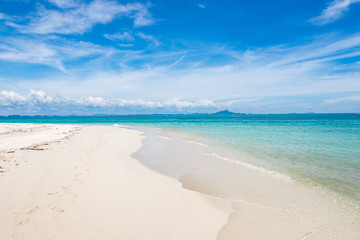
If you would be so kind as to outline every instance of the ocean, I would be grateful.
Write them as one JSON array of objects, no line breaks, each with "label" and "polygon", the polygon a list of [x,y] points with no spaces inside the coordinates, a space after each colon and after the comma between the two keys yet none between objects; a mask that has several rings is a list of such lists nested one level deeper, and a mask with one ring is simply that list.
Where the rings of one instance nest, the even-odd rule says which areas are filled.
[{"label": "ocean", "polygon": [[87,124],[125,125],[134,127],[159,128],[166,138],[168,133],[180,135],[191,143],[212,146],[212,154],[221,158],[238,162],[249,167],[258,169],[287,178],[305,185],[320,187],[330,190],[355,202],[360,204],[360,114],[249,114],[219,115],[195,114],[193,115],[143,115],[121,116],[77,117],[53,117],[1,118],[0,122],[36,123]]}]

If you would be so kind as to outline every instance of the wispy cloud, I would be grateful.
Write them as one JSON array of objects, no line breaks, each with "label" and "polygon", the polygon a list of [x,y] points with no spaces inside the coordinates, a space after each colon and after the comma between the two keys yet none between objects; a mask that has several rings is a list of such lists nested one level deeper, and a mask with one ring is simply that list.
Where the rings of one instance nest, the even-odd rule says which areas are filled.
[{"label": "wispy cloud", "polygon": [[80,4],[78,0],[47,0],[51,3],[60,8],[71,8],[79,6],[79,4]]},{"label": "wispy cloud", "polygon": [[124,33],[107,34],[103,35],[110,40],[114,40],[129,41],[133,41],[135,40],[131,33],[127,32],[122,32]]},{"label": "wispy cloud", "polygon": [[203,9],[206,7],[204,4],[198,4],[199,7]]},{"label": "wispy cloud", "polygon": [[11,17],[6,14],[0,12],[0,20],[6,20],[10,18]]},{"label": "wispy cloud", "polygon": [[133,47],[135,45],[131,43],[124,43],[126,44],[122,43],[119,43],[118,46],[123,47],[127,47],[125,48],[129,47]]},{"label": "wispy cloud", "polygon": [[322,25],[334,22],[342,17],[346,11],[347,12],[349,9],[350,5],[360,2],[360,0],[333,0],[322,12],[320,16],[310,19],[312,23]]},{"label": "wispy cloud", "polygon": [[12,37],[2,38],[0,42],[0,59],[7,61],[31,63],[41,64],[51,66],[65,72],[66,68],[63,62],[74,60],[85,57],[96,56],[103,56],[107,55],[113,51],[111,48],[101,47],[101,46],[86,42],[76,42],[56,37],[44,37],[40,38],[20,37],[16,38]]},{"label": "wispy cloud", "polygon": [[[154,21],[146,6],[139,3],[128,3],[124,5],[120,4],[116,1],[106,0],[94,0],[88,4],[83,3],[74,8],[67,9],[51,10],[47,9],[43,6],[39,6],[36,14],[31,19],[30,23],[26,25],[19,25],[18,28],[23,33],[48,34],[56,33],[59,34],[82,34],[91,30],[94,25],[99,24],[106,24],[113,21],[116,17],[128,17],[134,19],[134,26],[143,26],[152,24]],[[57,0],[52,2],[55,3],[59,6],[73,6],[74,1],[61,1]]]},{"label": "wispy cloud", "polygon": [[151,42],[153,47],[155,48],[159,46],[160,44],[160,43],[154,36],[146,34],[142,32],[138,32],[137,35],[139,37],[143,39]]},{"label": "wispy cloud", "polygon": [[184,59],[185,55],[182,56],[177,60],[173,63],[169,65],[169,67],[167,68],[171,68],[175,66],[179,63]]},{"label": "wispy cloud", "polygon": [[250,59],[253,62],[258,62],[265,58],[266,59],[270,58],[277,59],[269,64],[273,66],[280,65],[278,66],[292,64],[303,65],[307,64],[324,63],[353,57],[360,56],[359,47],[360,49],[360,34],[356,33],[345,37],[327,36],[319,37],[310,43],[293,47],[279,46],[272,47],[264,49],[259,49],[248,53],[246,57]]},{"label": "wispy cloud", "polygon": [[[79,67],[84,70],[67,70],[72,77],[48,76],[46,80],[18,81],[16,86],[36,87],[54,94],[54,89],[64,95],[70,93],[75,96],[85,92],[89,95],[112,96],[120,95],[129,98],[136,96],[137,98],[144,97],[148,99],[169,99],[175,97],[189,99],[207,99],[223,101],[224,95],[228,99],[255,99],[261,97],[312,95],[355,92],[360,91],[359,78],[360,80],[359,67],[355,57],[360,57],[360,34],[343,37],[333,35],[317,38],[312,42],[298,46],[287,46],[283,45],[242,51],[236,51],[230,47],[205,45],[200,47],[196,45],[188,45],[185,49],[169,51],[153,50],[122,50],[103,47],[84,42],[80,44],[68,41],[57,41],[51,42],[40,40],[34,42],[24,40],[20,44],[10,38],[7,43],[0,46],[0,59],[11,59],[7,54],[11,56],[13,61],[32,61],[33,57],[41,51],[44,56],[36,62],[43,64],[51,64],[55,67],[60,68],[57,64],[62,64],[65,69],[75,59],[94,56],[94,65],[85,60]],[[32,52],[35,48],[30,44],[38,44],[46,50]],[[107,67],[114,64],[121,67],[109,71]]]},{"label": "wispy cloud", "polygon": [[323,104],[327,105],[332,104],[330,105],[334,104],[338,104],[344,102],[360,102],[360,95],[356,96],[353,96],[341,97],[329,99],[325,99],[323,102]]},{"label": "wispy cloud", "polygon": [[18,62],[37,63],[51,66],[59,69],[63,71],[66,70],[60,59],[56,58],[57,52],[53,49],[43,43],[39,42],[28,41],[24,39],[8,39],[8,41],[0,43],[0,59],[2,60]]},{"label": "wispy cloud", "polygon": [[[202,99],[208,99],[225,105],[242,107],[247,106],[264,106],[266,99],[277,97],[312,96],[323,96],[317,100],[319,104],[327,99],[345,98],[357,95],[360,91],[359,79],[360,33],[350,35],[330,34],[315,37],[306,43],[298,45],[281,45],[259,48],[240,49],[229,44],[213,44],[197,42],[173,41],[171,45],[161,36],[162,43],[151,33],[151,29],[144,31],[119,26],[120,32],[113,31],[103,36],[113,41],[112,47],[99,45],[87,42],[71,40],[55,35],[20,35],[16,37],[4,37],[0,39],[0,59],[5,61],[35,63],[51,66],[66,73],[57,72],[36,80],[18,79],[2,89],[9,91],[13,89],[23,92],[30,88],[42,89],[52,95],[72,96],[72,103],[81,101],[88,106],[97,106],[117,107],[123,104],[127,107],[132,104],[138,107],[148,105],[162,107],[167,106],[179,100],[183,106],[194,106]],[[108,23],[118,15],[112,11],[114,4],[119,8],[119,4],[112,1],[99,0],[66,9],[51,10],[43,9],[49,17],[48,11],[53,11],[65,18],[62,14],[75,12],[87,8],[100,9],[90,6],[96,3],[108,3],[109,11],[98,10],[98,14],[109,14]],[[101,20],[95,20],[87,27],[80,27],[81,30],[67,29],[62,22],[58,25],[72,33],[85,31]],[[128,9],[148,8],[143,5],[131,4],[122,6]],[[137,10],[124,11],[120,15],[135,17]],[[31,24],[39,22],[41,18],[37,15],[31,20]],[[51,30],[43,32],[57,32],[56,27]],[[79,100],[76,96],[90,96]],[[309,103],[295,103],[308,107]],[[273,104],[280,102],[276,99]],[[148,43],[145,48],[143,42]]]}]

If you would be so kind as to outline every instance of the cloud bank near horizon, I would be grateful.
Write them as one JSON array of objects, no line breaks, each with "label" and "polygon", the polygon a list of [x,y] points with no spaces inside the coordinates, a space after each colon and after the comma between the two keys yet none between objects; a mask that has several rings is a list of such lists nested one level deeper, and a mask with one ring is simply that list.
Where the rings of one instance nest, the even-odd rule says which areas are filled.
[{"label": "cloud bank near horizon", "polygon": [[84,110],[89,110],[89,116],[93,110],[99,113],[116,113],[120,114],[133,113],[147,113],[149,110],[155,112],[165,112],[169,113],[189,111],[192,112],[205,112],[217,110],[218,106],[211,101],[206,99],[202,99],[199,101],[190,101],[174,98],[163,101],[151,101],[140,99],[133,100],[119,99],[105,99],[101,97],[96,97],[90,96],[77,99],[60,96],[49,96],[43,91],[39,91],[31,90],[28,95],[22,95],[13,91],[0,91],[0,115],[11,115],[17,113],[19,110],[22,115],[28,114],[32,115],[44,113],[46,110],[45,114],[52,114],[65,115]]},{"label": "cloud bank near horizon", "polygon": [[[49,96],[43,91],[39,91],[31,90],[26,96],[13,91],[0,91],[0,116],[17,115],[61,115],[80,114],[91,115],[95,113],[110,114],[135,114],[158,113],[210,113],[226,109],[230,109],[239,104],[248,108],[264,106],[283,104],[289,100],[279,99],[249,98],[243,99],[220,101],[214,102],[207,99],[202,99],[198,101],[192,101],[184,99],[173,98],[162,101],[153,101],[141,99],[131,100],[119,98],[113,99],[105,99],[101,97],[90,96],[79,98],[73,98],[62,96]],[[334,106],[351,103],[355,105],[360,104],[360,95],[354,95],[354,96],[324,99],[319,103],[317,107],[325,105],[330,106]],[[252,112],[243,111],[247,114]],[[305,103],[297,103],[301,105]],[[306,108],[304,110],[312,110]]]}]

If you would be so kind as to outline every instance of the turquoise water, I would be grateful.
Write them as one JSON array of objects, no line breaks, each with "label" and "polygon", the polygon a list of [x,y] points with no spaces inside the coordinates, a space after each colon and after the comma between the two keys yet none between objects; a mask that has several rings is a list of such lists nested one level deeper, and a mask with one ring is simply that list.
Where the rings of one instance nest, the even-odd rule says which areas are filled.
[{"label": "turquoise water", "polygon": [[0,122],[49,123],[96,124],[114,124],[153,127],[158,127],[168,131],[173,131],[187,134],[196,140],[216,147],[228,157],[283,174],[287,175],[299,182],[322,186],[348,197],[360,203],[360,114],[290,114],[274,115],[155,115],[104,117],[65,117],[12,119],[8,118],[0,119]]}]

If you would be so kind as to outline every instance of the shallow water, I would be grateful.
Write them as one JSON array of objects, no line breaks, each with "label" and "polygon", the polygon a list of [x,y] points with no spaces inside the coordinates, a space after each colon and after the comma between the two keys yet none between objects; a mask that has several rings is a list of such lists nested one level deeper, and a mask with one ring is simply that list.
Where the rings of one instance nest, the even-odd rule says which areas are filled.
[{"label": "shallow water", "polygon": [[212,146],[198,142],[186,135],[152,128],[136,128],[144,132],[143,147],[132,155],[146,166],[165,175],[176,178],[182,183],[184,188],[229,201],[232,205],[233,211],[229,217],[229,221],[219,233],[218,239],[242,239],[245,235],[249,239],[306,239],[310,234],[312,239],[359,239],[360,211],[356,211],[356,206],[332,191],[328,191],[324,188],[300,184],[288,177],[273,171],[244,162],[227,158],[220,155],[224,153],[222,149],[217,149]]},{"label": "shallow water", "polygon": [[161,136],[165,138],[174,131],[190,142],[212,146],[208,153],[226,160],[235,161],[282,176],[287,176],[295,181],[332,190],[355,201],[360,203],[360,114],[294,114],[278,115],[167,115],[100,117],[35,118],[19,119],[0,119],[4,122],[60,123],[91,124],[114,124],[147,127],[156,127],[163,130]]}]

